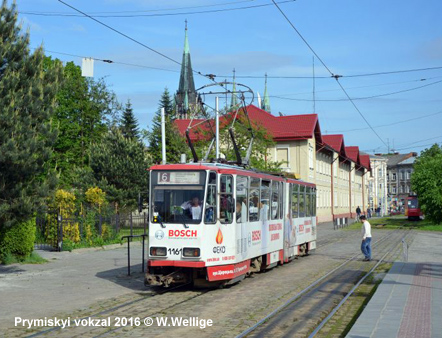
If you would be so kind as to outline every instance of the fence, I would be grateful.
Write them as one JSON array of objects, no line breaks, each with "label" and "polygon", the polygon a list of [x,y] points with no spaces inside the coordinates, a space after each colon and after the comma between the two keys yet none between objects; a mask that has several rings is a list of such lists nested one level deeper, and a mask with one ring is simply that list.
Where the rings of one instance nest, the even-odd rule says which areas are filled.
[{"label": "fence", "polygon": [[43,215],[39,215],[36,219],[37,232],[35,246],[39,249],[45,249],[61,251],[75,247],[97,246],[114,243],[119,243],[122,236],[138,236],[147,234],[148,220],[147,213],[137,214],[125,214],[103,215],[89,214],[85,216],[77,216],[64,218],[58,213],[49,212]]}]

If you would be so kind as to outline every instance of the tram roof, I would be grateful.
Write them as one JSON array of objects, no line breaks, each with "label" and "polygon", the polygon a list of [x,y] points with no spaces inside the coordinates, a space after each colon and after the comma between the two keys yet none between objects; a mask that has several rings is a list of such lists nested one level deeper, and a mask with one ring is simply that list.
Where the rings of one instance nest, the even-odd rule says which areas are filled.
[{"label": "tram roof", "polygon": [[262,172],[255,170],[246,169],[242,167],[236,165],[221,163],[188,163],[184,164],[167,164],[155,165],[149,168],[152,170],[213,170],[221,173],[232,174],[241,174],[252,177],[263,178],[275,180],[280,181],[286,181],[290,183],[296,183],[307,186],[315,187],[316,185],[312,183],[303,181],[298,179],[289,178],[282,175]]}]

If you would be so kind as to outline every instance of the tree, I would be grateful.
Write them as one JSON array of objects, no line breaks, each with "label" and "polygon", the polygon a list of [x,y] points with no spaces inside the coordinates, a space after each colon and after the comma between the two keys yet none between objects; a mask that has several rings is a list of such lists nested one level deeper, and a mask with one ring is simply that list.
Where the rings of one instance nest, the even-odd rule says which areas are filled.
[{"label": "tree", "polygon": [[[117,124],[118,117],[121,107],[116,98],[115,94],[109,90],[103,80],[96,81],[81,76],[81,68],[69,61],[63,69],[63,83],[57,94],[57,108],[53,114],[53,118],[59,129],[59,135],[54,147],[54,155],[51,161],[52,166],[60,172],[61,183],[66,186],[73,183],[72,173],[75,167],[83,168],[88,165],[88,151],[91,144],[100,140],[108,129]],[[48,70],[57,61],[47,57],[45,63]]]},{"label": "tree", "polygon": [[[268,153],[269,149],[274,147],[275,143],[267,130],[262,125],[257,122],[252,121],[252,127],[254,138],[249,164],[249,167],[263,171],[276,172],[280,171],[280,167],[283,163],[279,162],[275,162],[268,159]],[[242,158],[244,160],[252,136],[249,128],[249,124],[248,120],[242,112],[237,115],[237,119],[233,126],[233,129],[236,143]],[[220,152],[225,156],[227,161],[236,161],[236,157],[231,138],[229,134],[229,129],[232,124],[232,116],[228,114],[225,117],[220,119]],[[215,123],[211,119],[212,130],[207,123],[204,129],[196,130],[196,133],[202,133],[203,138],[207,141],[199,141],[196,146],[199,157],[207,151],[209,142],[206,140],[212,138],[215,130]],[[209,155],[209,159],[216,157],[214,147]]]},{"label": "tree", "polygon": [[439,225],[442,221],[442,146],[434,144],[431,148],[424,150],[416,160],[414,167],[414,171],[411,178],[412,190],[417,193],[420,206],[426,218]]},{"label": "tree", "polygon": [[128,100],[126,104],[125,109],[122,116],[120,129],[121,129],[123,136],[127,138],[139,139],[140,137],[139,131],[138,122],[133,112],[132,106],[130,102],[130,100]]},{"label": "tree", "polygon": [[173,124],[173,104],[168,89],[166,88],[161,97],[158,111],[157,112],[153,119],[151,131],[148,133],[147,137],[149,144],[149,152],[152,158],[153,163],[161,163],[162,159],[162,147],[161,124],[161,108],[165,107],[165,129],[166,139],[167,161],[169,163],[179,163],[181,154],[188,152],[188,147],[184,138],[180,134],[177,127]]},{"label": "tree", "polygon": [[117,203],[120,208],[129,209],[136,206],[138,193],[147,191],[148,187],[148,172],[149,162],[146,150],[143,144],[137,140],[130,138],[125,138],[119,129],[114,128],[109,131],[101,141],[93,144],[90,150],[90,163],[96,180],[99,186],[108,196],[110,202]]},{"label": "tree", "polygon": [[52,153],[52,147],[57,136],[57,130],[50,121],[55,107],[55,96],[58,90],[61,74],[61,65],[57,62],[49,69],[44,68],[44,55],[42,47],[36,49],[34,53],[30,55],[29,46],[29,33],[22,34],[21,27],[17,25],[17,12],[15,3],[8,9],[6,0],[3,0],[0,11],[0,227],[10,227],[27,221],[43,203],[44,199],[54,188],[56,184],[56,178],[55,173],[49,170],[48,162]]}]

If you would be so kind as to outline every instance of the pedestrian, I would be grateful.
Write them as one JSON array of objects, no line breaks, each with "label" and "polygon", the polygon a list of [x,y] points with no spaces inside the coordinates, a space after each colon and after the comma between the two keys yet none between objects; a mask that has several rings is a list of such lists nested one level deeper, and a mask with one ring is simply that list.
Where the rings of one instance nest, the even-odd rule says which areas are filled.
[{"label": "pedestrian", "polygon": [[362,234],[362,239],[361,250],[364,255],[365,256],[364,261],[371,261],[371,238],[372,240],[371,231],[371,226],[364,215],[361,215],[362,226],[361,230]]},{"label": "pedestrian", "polygon": [[361,210],[359,206],[356,208],[357,219],[355,220],[359,221],[360,219],[361,214]]},{"label": "pedestrian", "polygon": [[370,219],[371,217],[371,209],[369,206],[367,209],[367,218]]}]

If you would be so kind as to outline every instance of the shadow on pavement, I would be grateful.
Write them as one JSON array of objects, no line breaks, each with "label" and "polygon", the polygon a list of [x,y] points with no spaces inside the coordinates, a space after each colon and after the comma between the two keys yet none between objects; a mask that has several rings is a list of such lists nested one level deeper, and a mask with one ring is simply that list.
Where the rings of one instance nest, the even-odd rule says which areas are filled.
[{"label": "shadow on pavement", "polygon": [[142,271],[142,264],[131,265],[131,276],[126,275],[128,271],[127,266],[99,272],[95,275],[98,277],[110,281],[114,283],[132,290],[139,291],[146,291],[149,289],[144,286],[144,274]]}]

